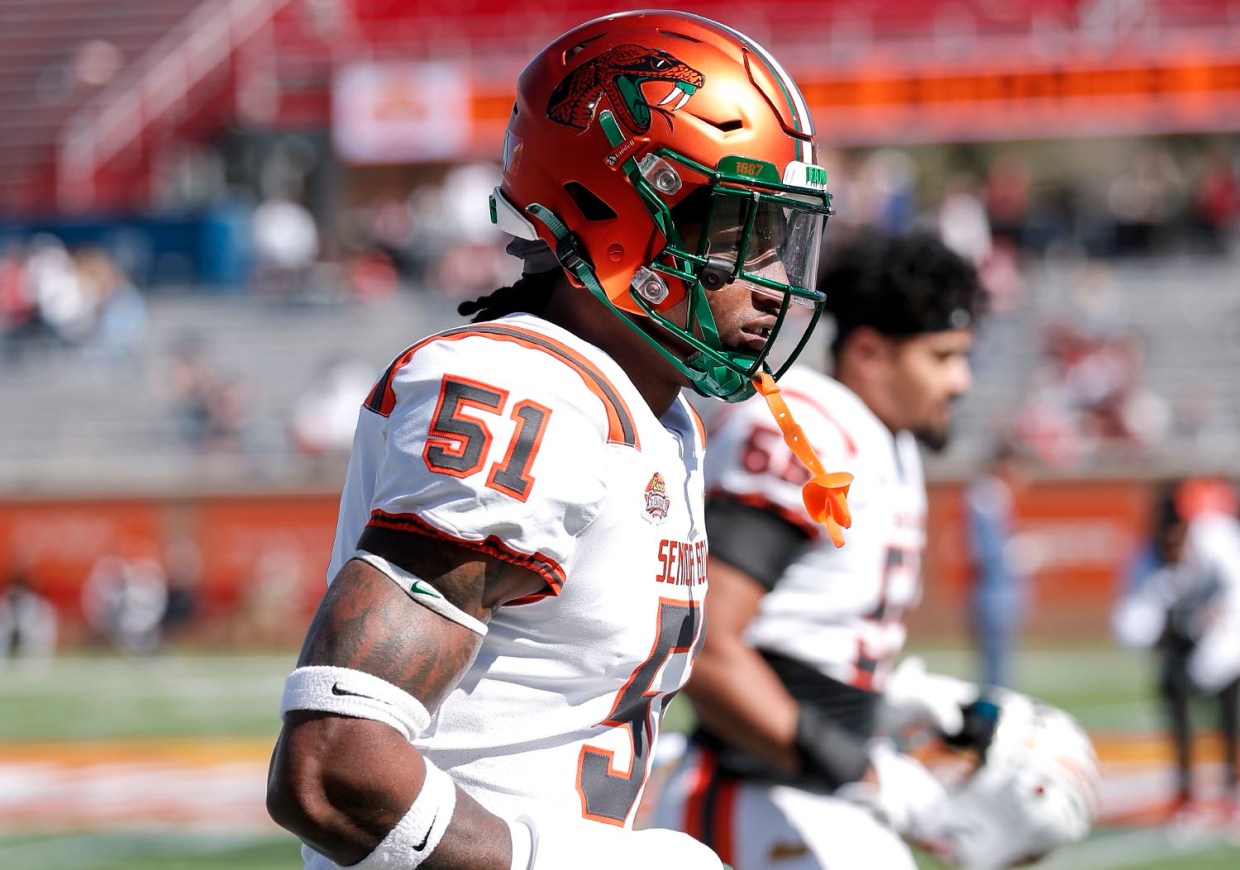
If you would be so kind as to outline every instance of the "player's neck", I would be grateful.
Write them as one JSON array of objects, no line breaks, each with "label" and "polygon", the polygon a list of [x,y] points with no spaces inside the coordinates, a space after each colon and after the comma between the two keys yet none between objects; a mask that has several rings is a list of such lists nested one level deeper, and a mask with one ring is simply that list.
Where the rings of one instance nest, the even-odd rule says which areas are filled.
[{"label": "player's neck", "polygon": [[553,294],[542,316],[604,351],[623,369],[656,417],[661,417],[675,401],[683,386],[680,374],[650,347],[634,328],[620,322],[615,314],[580,289],[568,288]]},{"label": "player's neck", "polygon": [[897,435],[901,430],[891,424],[881,410],[881,404],[873,398],[875,391],[872,385],[854,371],[846,367],[838,367],[832,376],[843,386],[856,396],[858,400],[893,436]]}]

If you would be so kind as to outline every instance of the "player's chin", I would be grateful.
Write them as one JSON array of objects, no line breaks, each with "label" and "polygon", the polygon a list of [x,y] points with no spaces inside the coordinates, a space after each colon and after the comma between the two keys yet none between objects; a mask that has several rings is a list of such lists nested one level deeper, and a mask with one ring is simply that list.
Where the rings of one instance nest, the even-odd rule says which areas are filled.
[{"label": "player's chin", "polygon": [[949,445],[951,440],[950,425],[930,425],[913,430],[918,441],[929,450],[935,453],[943,452]]}]

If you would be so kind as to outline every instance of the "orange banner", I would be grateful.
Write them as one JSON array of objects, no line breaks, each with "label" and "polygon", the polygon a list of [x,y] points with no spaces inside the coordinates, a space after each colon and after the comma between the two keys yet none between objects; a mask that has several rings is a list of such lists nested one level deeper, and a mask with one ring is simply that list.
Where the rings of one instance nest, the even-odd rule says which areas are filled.
[{"label": "orange banner", "polygon": [[[1125,56],[1071,59],[1054,62],[1022,55],[949,64],[939,61],[921,63],[916,58],[877,56],[848,67],[803,67],[791,70],[811,109],[823,142],[833,146],[981,139],[1040,138],[1085,135],[1119,135],[1158,132],[1240,130],[1240,41],[1225,52],[1204,48],[1165,49],[1146,57]],[[471,101],[475,138],[480,154],[494,155],[512,108],[513,88],[509,82],[475,81]]]},{"label": "orange banner", "polygon": [[[1024,536],[1026,556],[1033,570],[1029,579],[1030,604],[1025,620],[1030,634],[1106,634],[1110,607],[1133,557],[1145,538],[1152,490],[1142,481],[1066,481],[1038,483],[1024,491],[1015,502],[1016,530]],[[962,485],[942,484],[931,487],[929,543],[925,559],[925,600],[911,620],[915,635],[963,634],[968,632],[969,594],[972,578]]]},{"label": "orange banner", "polygon": [[[217,635],[230,642],[299,641],[324,589],[338,501],[337,493],[314,494],[187,498],[34,500],[0,503],[0,565],[9,573],[25,565],[39,588],[55,602],[73,636],[73,625],[81,619],[80,591],[95,562],[108,555],[151,557],[169,567],[176,546],[190,543],[202,559],[197,595],[202,618],[241,625]],[[1040,483],[1025,491],[1017,505],[1020,527],[1035,543],[1037,567],[1032,580],[1033,601],[1028,623],[1031,634],[1097,634],[1105,631],[1108,610],[1125,567],[1144,532],[1150,496],[1149,485],[1139,481],[1073,482]],[[931,486],[930,541],[925,560],[925,599],[912,618],[915,633],[924,637],[958,636],[967,631],[967,599],[971,573],[960,484],[942,483]]]}]

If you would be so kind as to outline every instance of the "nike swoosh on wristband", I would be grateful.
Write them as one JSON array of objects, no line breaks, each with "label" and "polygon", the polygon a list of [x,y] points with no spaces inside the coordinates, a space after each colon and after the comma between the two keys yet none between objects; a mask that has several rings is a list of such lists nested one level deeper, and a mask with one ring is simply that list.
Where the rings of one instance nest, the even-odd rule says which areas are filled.
[{"label": "nike swoosh on wristband", "polygon": [[420,844],[412,846],[412,849],[416,852],[421,852],[426,848],[438,814],[436,813],[428,827],[424,837]]},{"label": "nike swoosh on wristband", "polygon": [[414,580],[410,587],[412,593],[430,596],[443,599],[445,597],[438,590],[430,586],[421,580]]}]

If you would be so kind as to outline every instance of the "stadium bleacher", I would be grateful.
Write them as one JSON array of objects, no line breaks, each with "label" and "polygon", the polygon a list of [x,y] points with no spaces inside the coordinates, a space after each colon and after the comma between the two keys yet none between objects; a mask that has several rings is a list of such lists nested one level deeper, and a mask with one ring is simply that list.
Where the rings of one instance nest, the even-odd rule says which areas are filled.
[{"label": "stadium bleacher", "polygon": [[7,213],[39,206],[44,190],[40,180],[49,170],[61,126],[120,71],[165,36],[201,0],[137,0],[123,4],[105,4],[82,0],[11,0],[0,5],[0,98],[6,110],[0,114],[0,202]]},{"label": "stadium bleacher", "polygon": [[[245,295],[155,294],[148,302],[148,332],[143,352],[130,368],[87,363],[72,349],[46,349],[23,364],[0,366],[0,406],[22,410],[0,418],[0,491],[165,491],[205,484],[227,487],[299,483],[307,473],[285,431],[293,402],[322,361],[333,356],[354,355],[378,371],[391,357],[425,333],[460,321],[450,300],[406,291],[384,301],[300,306],[278,305]],[[1144,337],[1148,387],[1170,401],[1203,390],[1213,396],[1217,410],[1235,420],[1240,414],[1240,299],[1235,262],[1173,260],[1115,264],[1113,275],[1125,298],[1131,328]],[[977,349],[975,386],[962,403],[953,450],[929,460],[932,475],[951,477],[968,473],[984,458],[994,438],[1018,409],[1042,354],[1039,327],[1064,309],[1065,265],[1044,265],[1032,271],[1024,303],[981,334]],[[178,434],[165,377],[174,346],[191,334],[202,340],[206,355],[239,381],[248,405],[248,449],[232,454],[202,454]],[[1183,470],[1198,464],[1223,463],[1230,457],[1203,455],[1200,447],[1171,440],[1152,453],[1146,472]],[[1104,454],[1094,470],[1106,472],[1109,464]]]}]

